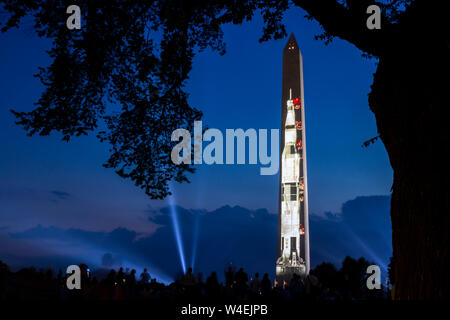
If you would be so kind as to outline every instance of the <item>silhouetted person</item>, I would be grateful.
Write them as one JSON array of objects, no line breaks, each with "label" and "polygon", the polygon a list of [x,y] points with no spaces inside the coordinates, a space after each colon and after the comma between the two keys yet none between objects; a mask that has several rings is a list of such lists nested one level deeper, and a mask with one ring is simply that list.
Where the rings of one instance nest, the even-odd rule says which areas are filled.
[{"label": "silhouetted person", "polygon": [[[240,301],[247,299],[252,299],[270,302],[271,299],[300,301],[304,298],[316,300],[371,299],[387,299],[386,295],[382,291],[376,292],[361,292],[354,290],[349,290],[349,280],[351,268],[344,274],[337,272],[331,264],[326,264],[316,267],[315,271],[303,279],[295,273],[284,290],[281,286],[273,287],[267,272],[260,281],[258,272],[248,285],[247,275],[242,268],[234,274],[232,288],[223,287],[218,280],[216,272],[212,272],[204,283],[200,273],[197,279],[193,274],[191,268],[177,281],[168,285],[158,282],[152,278],[150,284],[136,283],[136,272],[133,268],[129,274],[124,274],[122,269],[118,271],[110,270],[106,277],[99,283],[96,279],[96,273],[90,274],[87,265],[80,265],[82,276],[82,290],[68,290],[66,286],[67,275],[60,271],[56,277],[52,273],[42,269],[38,271],[32,267],[22,269],[16,272],[10,272],[8,266],[0,262],[0,298],[21,299],[82,299],[86,298],[94,300],[129,299],[156,299],[160,301],[178,301],[186,298],[192,300],[205,297],[213,303],[228,299],[232,301],[235,296]],[[147,272],[145,268],[140,280],[147,279]],[[227,266],[227,270],[233,273],[233,269]],[[340,277],[335,279],[336,273]]]},{"label": "silhouetted person", "polygon": [[143,283],[147,284],[149,283],[151,278],[149,273],[148,273],[146,268],[143,269],[145,270],[141,273],[140,277],[140,281]]},{"label": "silhouetted person", "polygon": [[305,279],[304,281],[305,287],[305,292],[307,295],[311,295],[313,298],[318,296],[320,293],[320,284],[317,278],[312,274],[308,274]]},{"label": "silhouetted person", "polygon": [[196,279],[192,272],[192,268],[188,268],[188,269],[185,275],[182,277],[181,282],[182,289],[183,289],[186,296],[188,297],[193,294],[194,294],[194,287],[196,283]]},{"label": "silhouetted person", "polygon": [[60,269],[59,268],[57,277],[58,283],[62,283],[61,282],[63,278],[62,270]]},{"label": "silhouetted person", "polygon": [[206,293],[208,297],[214,299],[218,297],[220,292],[220,288],[216,272],[212,272],[210,276],[207,278],[206,283]]},{"label": "silhouetted person", "polygon": [[116,273],[117,272],[113,269],[111,269],[106,278],[104,281],[105,287],[104,298],[107,299],[111,299],[114,295],[114,291],[117,284]]},{"label": "silhouetted person", "polygon": [[132,298],[135,296],[136,286],[136,276],[135,278],[136,270],[134,269],[132,269],[130,273],[126,275],[126,281],[125,286],[126,288],[125,293],[126,297]]},{"label": "silhouetted person", "polygon": [[250,289],[253,295],[258,295],[260,291],[260,288],[261,284],[259,278],[259,273],[255,273],[255,277],[251,280],[250,285]]},{"label": "silhouetted person", "polygon": [[195,285],[196,281],[196,279],[192,272],[192,268],[188,268],[187,273],[183,276],[182,281],[182,285],[185,286],[191,287],[191,286]]},{"label": "silhouetted person", "polygon": [[227,269],[226,267],[225,274],[225,278],[226,282],[225,284],[227,288],[231,288],[233,286],[234,280],[234,272],[235,270],[230,264]]},{"label": "silhouetted person", "polygon": [[265,273],[261,282],[261,291],[262,295],[267,296],[269,296],[271,291],[271,282],[269,278],[268,273]]},{"label": "silhouetted person", "polygon": [[248,277],[246,273],[244,272],[243,268],[240,268],[238,272],[236,273],[235,278],[236,289],[235,291],[237,296],[242,297],[245,295],[245,292],[247,288]]},{"label": "silhouetted person", "polygon": [[295,274],[293,274],[293,276],[289,284],[289,290],[291,295],[294,299],[303,294],[304,294],[304,285],[299,275]]},{"label": "silhouetted person", "polygon": [[199,297],[203,297],[205,294],[205,284],[203,281],[203,275],[202,273],[198,273],[197,277],[196,292],[195,292]]},{"label": "silhouetted person", "polygon": [[203,275],[202,273],[198,273],[197,278],[198,285],[199,284],[203,284]]},{"label": "silhouetted person", "polygon": [[105,281],[108,285],[114,286],[116,283],[116,273],[114,269],[111,269],[106,278]]},{"label": "silhouetted person", "polygon": [[89,270],[88,266],[85,264],[80,264],[79,266],[81,274],[81,292],[83,296],[85,296],[89,293],[90,289],[90,285]]},{"label": "silhouetted person", "polygon": [[123,285],[125,279],[125,275],[123,270],[123,266],[122,268],[121,266],[117,274],[116,278],[117,282],[119,285]]},{"label": "silhouetted person", "polygon": [[127,284],[131,285],[135,285],[136,283],[136,276],[135,278],[136,270],[134,269],[132,269],[130,273],[126,276],[127,280]]}]

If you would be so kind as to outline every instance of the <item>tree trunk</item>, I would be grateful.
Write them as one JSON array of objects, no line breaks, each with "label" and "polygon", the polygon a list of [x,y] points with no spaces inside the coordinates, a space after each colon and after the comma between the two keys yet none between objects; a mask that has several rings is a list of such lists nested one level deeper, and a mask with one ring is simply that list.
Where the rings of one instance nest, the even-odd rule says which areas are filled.
[{"label": "tree trunk", "polygon": [[395,299],[407,300],[418,299],[448,299],[450,295],[449,221],[450,209],[449,130],[448,119],[444,117],[444,108],[448,109],[447,97],[450,93],[448,82],[448,48],[435,48],[419,49],[420,42],[418,46],[380,58],[369,98],[369,104],[376,117],[377,125],[380,136],[387,150],[394,173],[392,190],[391,209],[395,281],[393,293]]}]

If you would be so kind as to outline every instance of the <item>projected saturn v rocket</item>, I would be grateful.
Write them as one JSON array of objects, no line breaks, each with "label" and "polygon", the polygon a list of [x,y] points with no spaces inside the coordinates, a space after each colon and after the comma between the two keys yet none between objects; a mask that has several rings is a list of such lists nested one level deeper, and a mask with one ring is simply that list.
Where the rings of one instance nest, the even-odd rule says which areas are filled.
[{"label": "projected saturn v rocket", "polygon": [[309,273],[310,264],[309,247],[308,200],[307,168],[306,161],[305,117],[304,102],[302,56],[294,36],[292,33],[283,52],[282,97],[280,159],[281,167],[280,171],[279,202],[278,245],[276,267],[276,277],[279,284],[289,282],[294,273],[303,277]]}]

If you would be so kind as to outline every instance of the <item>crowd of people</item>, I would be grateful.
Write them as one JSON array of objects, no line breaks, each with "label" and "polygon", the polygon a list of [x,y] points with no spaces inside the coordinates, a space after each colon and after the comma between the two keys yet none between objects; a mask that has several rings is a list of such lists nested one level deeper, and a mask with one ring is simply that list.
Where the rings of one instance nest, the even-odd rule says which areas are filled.
[{"label": "crowd of people", "polygon": [[67,275],[60,270],[55,276],[52,270],[37,270],[33,268],[25,268],[15,272],[10,272],[9,267],[0,261],[0,299],[23,299],[68,300],[76,299],[93,300],[138,300],[147,299],[171,301],[222,301],[226,300],[243,301],[274,301],[302,299],[313,300],[333,300],[379,298],[386,298],[386,294],[368,292],[356,297],[344,293],[340,293],[323,285],[318,278],[311,274],[303,278],[295,274],[288,283],[279,284],[271,279],[266,272],[262,277],[257,273],[249,277],[243,268],[237,269],[231,266],[227,266],[224,271],[224,283],[220,282],[217,273],[213,271],[205,280],[201,273],[195,276],[191,268],[178,279],[169,284],[164,284],[151,277],[150,273],[145,268],[139,276],[134,269],[130,270],[121,268],[117,270],[111,269],[100,281],[95,275],[90,273],[88,266],[83,264],[79,265],[81,273],[81,289],[68,290],[67,285]]}]

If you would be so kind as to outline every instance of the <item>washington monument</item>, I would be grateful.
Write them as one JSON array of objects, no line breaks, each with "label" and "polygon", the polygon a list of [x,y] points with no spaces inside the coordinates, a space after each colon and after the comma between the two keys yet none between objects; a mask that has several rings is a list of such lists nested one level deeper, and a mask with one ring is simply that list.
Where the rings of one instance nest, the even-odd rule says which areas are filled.
[{"label": "washington monument", "polygon": [[303,83],[303,73],[302,56],[294,35],[292,33],[283,51],[283,62],[282,85],[280,163],[279,206],[278,239],[276,269],[276,277],[279,284],[289,283],[294,273],[304,278],[309,272],[310,266],[309,241],[308,199],[307,166],[306,162],[305,109]]}]

